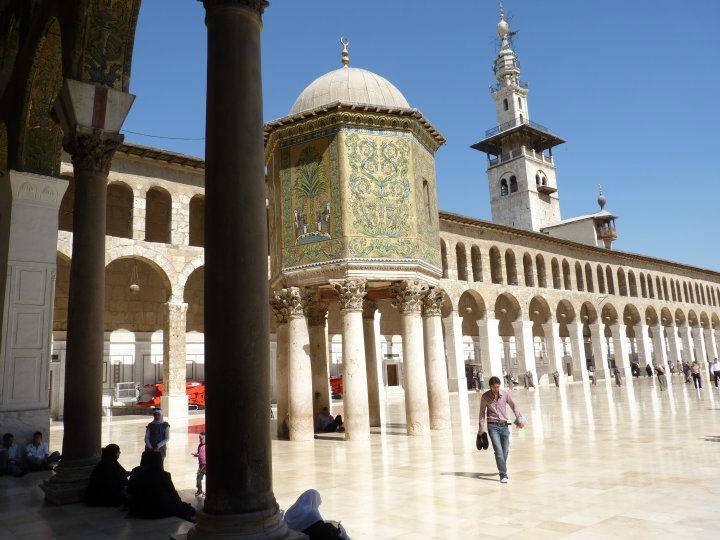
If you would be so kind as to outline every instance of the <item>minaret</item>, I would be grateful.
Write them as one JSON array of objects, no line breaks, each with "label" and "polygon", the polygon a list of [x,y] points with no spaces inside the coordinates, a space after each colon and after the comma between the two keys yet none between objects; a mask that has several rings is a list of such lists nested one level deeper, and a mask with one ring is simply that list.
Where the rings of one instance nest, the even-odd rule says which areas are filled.
[{"label": "minaret", "polygon": [[530,120],[528,104],[528,85],[520,80],[520,65],[508,39],[513,35],[507,22],[501,4],[497,31],[502,44],[493,65],[497,83],[490,88],[492,97],[495,102],[498,125],[486,131],[484,139],[471,147],[488,154],[488,178],[493,222],[523,229],[539,231],[544,227],[560,221],[560,208],[552,148],[566,141],[548,132],[547,128]]}]

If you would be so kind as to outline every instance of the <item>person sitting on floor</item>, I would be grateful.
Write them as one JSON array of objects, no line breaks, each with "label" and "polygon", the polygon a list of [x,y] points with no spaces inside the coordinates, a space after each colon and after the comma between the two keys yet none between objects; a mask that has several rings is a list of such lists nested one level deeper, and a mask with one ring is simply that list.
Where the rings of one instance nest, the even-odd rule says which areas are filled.
[{"label": "person sitting on floor", "polygon": [[288,510],[285,514],[285,522],[290,529],[306,534],[312,540],[326,540],[333,539],[350,540],[343,527],[338,523],[330,521],[324,521],[319,512],[319,507],[322,501],[319,492],[313,489],[310,489],[301,494],[297,500]]},{"label": "person sitting on floor", "polygon": [[119,464],[120,448],[117,444],[110,444],[102,449],[101,461],[93,468],[85,494],[85,503],[90,506],[107,507],[124,505],[127,498],[125,490],[128,483],[128,472]]},{"label": "person sitting on floor", "polygon": [[342,416],[340,414],[333,418],[329,411],[328,407],[323,407],[317,416],[315,429],[316,433],[331,433],[340,431],[340,432],[344,431]]},{"label": "person sitting on floor", "polygon": [[7,433],[3,435],[2,442],[2,446],[0,446],[0,475],[5,474],[17,477],[22,476],[24,472],[21,466],[21,455],[19,447],[14,441],[14,435],[11,433]]},{"label": "person sitting on floor", "polygon": [[159,452],[150,450],[143,452],[140,466],[133,469],[131,473],[127,489],[129,500],[129,512],[131,516],[140,518],[155,519],[170,517],[178,517],[191,522],[195,522],[195,511],[193,507],[181,500],[173,484],[170,473],[164,471],[162,457]]},{"label": "person sitting on floor", "polygon": [[32,442],[26,446],[25,452],[26,456],[27,467],[29,471],[39,471],[50,470],[53,464],[61,459],[61,455],[57,451],[50,453],[48,446],[42,439],[42,433],[38,431],[34,433]]}]

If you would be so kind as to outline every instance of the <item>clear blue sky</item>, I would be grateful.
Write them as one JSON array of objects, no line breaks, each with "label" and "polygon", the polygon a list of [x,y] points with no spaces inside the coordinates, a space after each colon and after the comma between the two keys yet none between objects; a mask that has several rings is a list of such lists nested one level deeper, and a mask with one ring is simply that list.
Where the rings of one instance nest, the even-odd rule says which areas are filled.
[{"label": "clear blue sky", "polygon": [[[597,184],[605,186],[609,210],[619,215],[616,248],[720,270],[720,167],[719,106],[720,68],[720,2],[716,0],[612,0],[594,1],[506,0],[505,9],[517,34],[514,45],[531,90],[528,99],[531,117],[568,141],[554,150],[563,218],[596,211]],[[490,220],[485,156],[468,148],[497,122],[487,86],[494,81],[490,65],[496,53],[497,2],[490,0],[273,0],[264,18],[263,49],[265,117],[268,121],[285,115],[301,90],[317,77],[340,66],[339,36],[350,38],[351,64],[379,73],[400,88],[412,106],[419,108],[449,140],[436,156],[441,209]],[[144,0],[139,18],[133,62],[131,91],[138,96],[125,126],[128,130],[175,137],[203,138],[204,132],[206,41],[203,4],[195,1]],[[127,140],[203,157],[204,141],[159,140],[127,133]]]}]

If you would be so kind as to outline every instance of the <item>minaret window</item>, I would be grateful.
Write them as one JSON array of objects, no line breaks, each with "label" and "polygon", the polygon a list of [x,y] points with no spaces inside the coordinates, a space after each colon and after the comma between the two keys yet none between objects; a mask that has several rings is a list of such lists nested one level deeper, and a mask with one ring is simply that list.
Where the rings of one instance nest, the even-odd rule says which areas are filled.
[{"label": "minaret window", "polygon": [[519,109],[522,109],[522,100],[519,96],[518,98],[518,105]]},{"label": "minaret window", "polygon": [[520,114],[520,123],[524,123],[524,119],[523,114]]},{"label": "minaret window", "polygon": [[503,196],[507,196],[508,194],[508,185],[507,180],[503,178],[500,183],[500,195]]},{"label": "minaret window", "polygon": [[510,193],[514,193],[518,191],[518,185],[517,180],[515,176],[510,177]]},{"label": "minaret window", "polygon": [[509,108],[508,100],[506,99],[504,99],[503,102],[504,106],[504,110],[507,111]]},{"label": "minaret window", "polygon": [[539,174],[536,174],[536,178],[535,176],[536,181],[536,185],[539,186],[541,185],[541,180]]},{"label": "minaret window", "polygon": [[429,184],[427,180],[423,179],[423,191],[424,203],[428,218],[428,223],[432,223],[432,207],[430,197],[430,193]]}]

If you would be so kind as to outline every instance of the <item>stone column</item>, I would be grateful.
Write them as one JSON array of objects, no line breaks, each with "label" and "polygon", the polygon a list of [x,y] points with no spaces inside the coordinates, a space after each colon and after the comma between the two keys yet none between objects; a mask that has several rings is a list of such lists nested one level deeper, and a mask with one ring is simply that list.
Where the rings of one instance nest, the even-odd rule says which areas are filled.
[{"label": "stone column", "polygon": [[[566,383],[566,376],[563,367],[563,351],[561,341],[559,334],[559,323],[553,322],[549,322],[542,325],[545,336],[545,340],[550,368],[559,373],[559,381],[562,386]],[[551,371],[550,376],[550,381],[553,385],[553,377]]]},{"label": "stone column", "polygon": [[189,220],[190,216],[189,205],[190,196],[183,194],[181,195],[172,195],[170,216],[171,222],[171,244],[185,246],[189,245]]},{"label": "stone column", "polygon": [[652,336],[653,346],[655,354],[655,362],[663,367],[665,371],[667,381],[671,380],[667,353],[665,345],[664,332],[664,326],[657,324],[650,328]]},{"label": "stone column", "polygon": [[133,188],[133,195],[132,220],[132,229],[131,234],[133,239],[139,241],[144,241],[146,232],[146,200],[147,190],[142,191],[137,188]]},{"label": "stone column", "polygon": [[639,363],[642,367],[646,364],[653,365],[651,353],[650,340],[648,333],[648,326],[644,324],[638,324],[634,326],[635,337]]},{"label": "stone column", "polygon": [[307,318],[309,337],[310,356],[312,375],[313,414],[317,415],[325,406],[331,412],[331,398],[329,382],[328,355],[327,330],[327,317],[328,307],[327,303],[317,300],[313,300],[307,305]]},{"label": "stone column", "polygon": [[365,353],[366,371],[368,386],[368,395],[369,419],[371,427],[380,427],[381,423],[380,398],[379,375],[377,349],[377,343],[376,326],[375,322],[377,311],[377,306],[375,302],[366,299],[363,304],[363,333]]},{"label": "stone column", "polygon": [[708,362],[711,362],[718,357],[718,353],[716,343],[714,339],[713,332],[713,328],[704,328],[703,331],[703,335],[706,353]]},{"label": "stone column", "polygon": [[630,385],[632,381],[632,372],[629,357],[626,335],[626,325],[622,324],[615,324],[610,326],[614,345],[614,353],[616,365],[619,369],[622,369],[625,378]]},{"label": "stone column", "polygon": [[715,345],[715,350],[719,352],[717,353],[720,354],[720,332],[717,328],[713,328],[712,331],[713,336]]},{"label": "stone column", "polygon": [[608,371],[608,355],[607,344],[604,332],[604,326],[600,323],[589,324],[591,335],[591,344],[593,353],[595,369],[595,374],[597,379],[605,378],[609,379],[611,375]]},{"label": "stone column", "polygon": [[276,403],[276,431],[278,439],[283,439],[287,438],[287,434],[285,430],[284,423],[288,413],[288,407],[287,403],[288,397],[288,377],[287,373],[288,365],[288,328],[289,314],[282,296],[280,292],[276,292],[271,297],[270,304],[275,321],[276,327],[276,379],[275,383]]},{"label": "stone column", "polygon": [[291,536],[283,520],[272,490],[270,427],[267,233],[260,50],[261,14],[267,3],[263,0],[205,0],[208,43],[205,200],[205,336],[207,396],[206,433],[213,444],[208,445],[207,495],[202,512],[198,512],[198,522],[188,535],[194,539],[215,538],[287,538]]},{"label": "stone column", "polygon": [[[66,180],[10,170],[5,177],[0,169],[0,259],[7,265],[0,280],[0,301],[3,307],[0,311],[0,401],[0,423],[2,430],[14,433],[16,442],[21,449],[31,442],[34,431],[41,431],[46,441],[49,437],[50,423],[50,411],[48,407],[48,367],[50,362],[58,230],[58,208],[68,184]],[[62,391],[56,387],[62,383],[56,379],[53,393],[59,396],[60,407],[53,413],[62,415]]]},{"label": "stone column", "polygon": [[536,386],[538,385],[538,379],[536,367],[533,332],[533,321],[518,320],[513,323],[513,327],[516,339],[517,352],[522,360],[523,372],[518,374],[518,380],[524,380],[524,374],[528,371],[532,372],[533,380]]},{"label": "stone column", "polygon": [[288,310],[287,347],[287,383],[289,440],[294,441],[305,441],[313,439],[314,433],[313,401],[312,386],[312,374],[308,328],[305,316],[305,309],[309,299],[307,294],[296,287],[290,287],[282,290],[280,294],[283,298]]},{"label": "stone column", "polygon": [[577,361],[580,372],[582,382],[585,384],[589,383],[589,377],[587,369],[587,361],[585,351],[583,330],[585,326],[581,323],[575,322],[567,324],[571,343],[572,356]]},{"label": "stone column", "polygon": [[695,359],[693,352],[693,341],[690,327],[686,323],[678,328],[683,347],[682,350],[682,354],[683,360],[687,363],[692,363]]},{"label": "stone column", "polygon": [[404,388],[407,431],[408,435],[426,435],[429,431],[429,409],[425,368],[425,357],[423,331],[423,325],[421,317],[422,300],[428,291],[428,286],[422,282],[415,280],[408,280],[395,284],[392,289],[394,298],[393,305],[400,313],[403,353]]},{"label": "stone column", "polygon": [[666,327],[669,350],[669,357],[679,371],[681,370],[681,363],[683,359],[680,347],[680,339],[678,336],[678,329],[674,326],[668,326]]},{"label": "stone column", "polygon": [[485,380],[489,385],[489,376],[495,376],[499,377],[501,381],[501,386],[505,384],[502,371],[501,348],[499,333],[499,320],[494,318],[494,313],[487,311],[485,319],[478,320],[479,338],[480,348],[484,370],[490,370],[485,372],[486,377]]},{"label": "stone column", "polygon": [[691,332],[693,340],[696,358],[701,367],[705,368],[707,363],[706,353],[704,340],[703,329],[700,327],[694,327]]},{"label": "stone column", "polygon": [[430,428],[434,430],[445,430],[450,428],[450,407],[442,330],[441,313],[444,296],[443,290],[437,287],[431,287],[427,295],[423,298],[422,311],[424,336],[425,366],[427,381],[430,422]]},{"label": "stone column", "polygon": [[161,398],[161,406],[167,420],[172,427],[173,423],[186,423],[188,418],[188,399],[186,391],[186,315],[189,304],[182,302],[172,301],[165,304],[165,318],[163,330],[163,394]]},{"label": "stone column", "polygon": [[342,321],[343,381],[343,417],[346,430],[345,437],[350,440],[368,440],[370,436],[368,390],[362,316],[363,302],[366,292],[366,283],[362,280],[351,279],[332,283],[339,297]]},{"label": "stone column", "polygon": [[445,353],[447,358],[448,370],[448,381],[449,391],[453,392],[455,391],[467,393],[467,384],[462,334],[462,320],[454,310],[446,317],[441,320],[445,330]]}]

